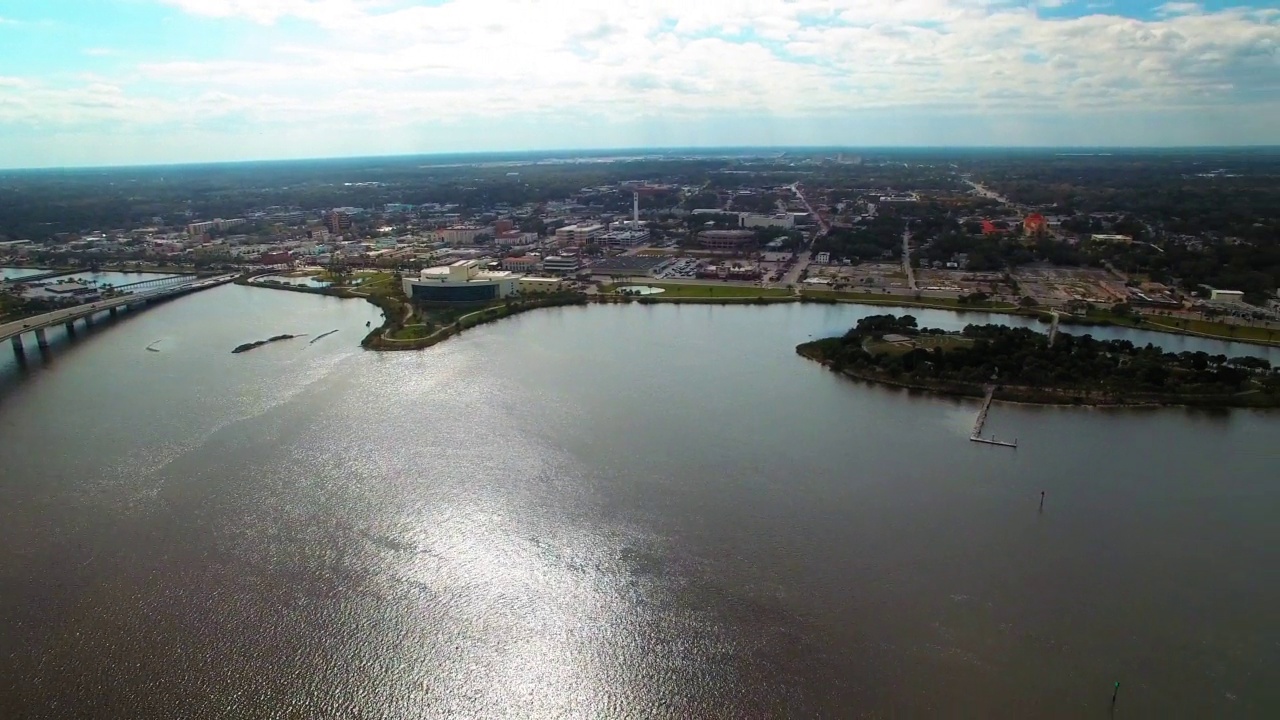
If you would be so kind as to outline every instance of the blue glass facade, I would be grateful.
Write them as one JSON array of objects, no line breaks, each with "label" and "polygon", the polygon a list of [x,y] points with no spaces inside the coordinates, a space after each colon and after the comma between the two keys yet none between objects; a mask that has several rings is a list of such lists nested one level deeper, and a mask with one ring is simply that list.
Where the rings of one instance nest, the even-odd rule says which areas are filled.
[{"label": "blue glass facade", "polygon": [[416,284],[412,286],[412,300],[424,302],[481,302],[493,300],[498,298],[498,286],[494,284],[477,283],[457,284]]}]

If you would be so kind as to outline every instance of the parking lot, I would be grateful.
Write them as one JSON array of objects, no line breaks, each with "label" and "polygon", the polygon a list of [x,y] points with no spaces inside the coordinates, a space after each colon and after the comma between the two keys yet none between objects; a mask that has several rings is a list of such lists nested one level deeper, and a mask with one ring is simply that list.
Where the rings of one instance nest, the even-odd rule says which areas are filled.
[{"label": "parking lot", "polygon": [[683,258],[679,259],[675,259],[659,268],[657,277],[661,279],[690,278],[696,277],[698,268],[702,261],[691,258]]}]

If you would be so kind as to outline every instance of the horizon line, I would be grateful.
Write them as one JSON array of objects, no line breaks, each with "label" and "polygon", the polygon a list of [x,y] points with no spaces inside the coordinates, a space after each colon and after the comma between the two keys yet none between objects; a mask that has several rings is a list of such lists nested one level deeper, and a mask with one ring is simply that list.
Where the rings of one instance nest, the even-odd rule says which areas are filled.
[{"label": "horizon line", "polygon": [[392,154],[314,156],[221,160],[204,160],[127,164],[19,166],[0,167],[0,173],[56,171],[116,170],[244,165],[274,163],[278,164],[337,161],[382,160],[471,156],[534,156],[548,159],[573,156],[654,155],[681,152],[700,155],[713,155],[719,153],[754,151],[788,152],[841,151],[885,152],[890,151],[940,151],[947,152],[998,151],[1037,152],[1058,151],[1147,152],[1162,151],[1181,152],[1232,151],[1280,151],[1280,144],[1241,145],[1099,145],[792,145],[648,146],[514,150],[474,150],[396,153]]}]

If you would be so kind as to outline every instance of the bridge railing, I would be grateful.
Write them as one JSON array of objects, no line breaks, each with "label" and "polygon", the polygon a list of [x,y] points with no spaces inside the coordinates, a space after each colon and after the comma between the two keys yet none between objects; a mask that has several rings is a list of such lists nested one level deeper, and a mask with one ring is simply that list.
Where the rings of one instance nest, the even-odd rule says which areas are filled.
[{"label": "bridge railing", "polygon": [[198,279],[196,275],[178,275],[169,277],[152,279],[119,285],[112,285],[111,290],[119,292],[136,292],[162,288],[174,285],[190,283]]}]

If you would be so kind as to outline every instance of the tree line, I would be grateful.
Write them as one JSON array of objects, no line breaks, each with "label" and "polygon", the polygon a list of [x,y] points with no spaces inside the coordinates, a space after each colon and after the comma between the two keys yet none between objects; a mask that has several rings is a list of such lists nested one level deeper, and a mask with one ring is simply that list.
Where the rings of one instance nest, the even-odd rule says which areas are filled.
[{"label": "tree line", "polygon": [[977,385],[989,383],[1118,395],[1151,394],[1167,396],[1224,395],[1255,392],[1280,401],[1280,374],[1266,359],[1248,356],[1232,358],[1201,352],[1167,352],[1151,344],[1139,346],[1128,340],[1100,340],[1088,335],[1059,334],[1051,345],[1047,335],[1030,329],[993,325],[968,325],[951,344],[930,349],[915,346],[905,352],[881,350],[878,345],[888,333],[914,338],[945,333],[937,329],[919,329],[913,316],[876,315],[865,318],[843,336],[812,342],[810,351],[838,369],[847,368],[894,379],[943,381]]}]

